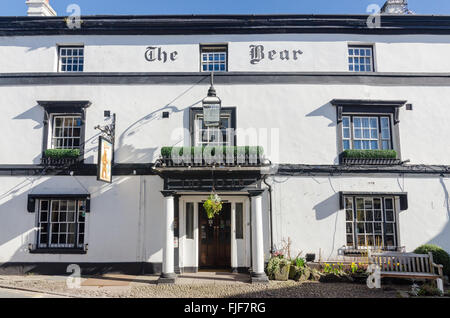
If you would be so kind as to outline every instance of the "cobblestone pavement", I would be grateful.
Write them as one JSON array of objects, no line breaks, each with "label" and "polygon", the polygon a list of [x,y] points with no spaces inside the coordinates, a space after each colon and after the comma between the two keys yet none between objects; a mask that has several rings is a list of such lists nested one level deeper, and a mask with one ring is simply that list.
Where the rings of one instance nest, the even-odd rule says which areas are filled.
[{"label": "cobblestone pavement", "polygon": [[77,297],[162,298],[274,298],[280,297],[287,298],[300,298],[304,297],[313,298],[388,298],[401,297],[409,287],[408,285],[402,286],[387,286],[383,289],[370,289],[365,285],[345,283],[324,283],[312,282],[300,283],[293,281],[282,282],[276,281],[271,281],[267,284],[248,284],[248,275],[224,273],[200,273],[196,274],[186,274],[180,275],[176,285],[157,285],[158,276],[142,276],[110,275],[99,277],[86,277],[81,280],[81,287],[72,289],[68,288],[66,284],[66,276],[37,276],[33,275],[21,276],[0,276],[0,285],[27,289],[57,295]]}]

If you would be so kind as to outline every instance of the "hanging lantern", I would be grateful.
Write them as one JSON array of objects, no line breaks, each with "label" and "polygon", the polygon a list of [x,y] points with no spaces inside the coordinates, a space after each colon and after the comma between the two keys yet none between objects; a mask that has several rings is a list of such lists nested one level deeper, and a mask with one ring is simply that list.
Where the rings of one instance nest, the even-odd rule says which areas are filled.
[{"label": "hanging lantern", "polygon": [[208,95],[204,98],[202,102],[203,106],[203,119],[205,127],[219,127],[220,125],[221,102],[220,98],[216,96],[216,91],[213,85],[213,73],[211,73],[211,85],[208,91]]}]

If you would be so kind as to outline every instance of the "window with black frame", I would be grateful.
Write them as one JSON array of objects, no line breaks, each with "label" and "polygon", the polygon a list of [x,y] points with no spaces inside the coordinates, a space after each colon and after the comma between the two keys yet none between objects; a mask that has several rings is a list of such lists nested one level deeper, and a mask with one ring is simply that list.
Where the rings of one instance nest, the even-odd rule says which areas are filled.
[{"label": "window with black frame", "polygon": [[222,107],[220,118],[220,123],[219,127],[209,127],[204,124],[203,115],[203,110],[200,108],[191,108],[190,113],[190,127],[192,139],[192,145],[198,147],[208,146],[212,147],[221,146],[236,146],[236,136],[235,132],[236,128],[236,107]]},{"label": "window with black frame", "polygon": [[85,243],[86,207],[86,200],[66,199],[40,199],[38,202],[38,230],[37,245],[38,249],[83,249]]},{"label": "window with black frame", "polygon": [[347,247],[356,249],[367,248],[394,249],[398,246],[397,235],[397,221],[394,197],[372,197],[346,196],[344,199],[344,205],[346,221],[346,243]]}]

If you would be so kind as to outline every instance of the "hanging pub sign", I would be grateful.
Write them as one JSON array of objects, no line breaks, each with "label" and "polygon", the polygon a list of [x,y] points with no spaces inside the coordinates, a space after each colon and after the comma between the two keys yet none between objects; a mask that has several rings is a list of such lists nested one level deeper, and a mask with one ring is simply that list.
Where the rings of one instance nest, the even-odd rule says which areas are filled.
[{"label": "hanging pub sign", "polygon": [[109,183],[112,183],[112,169],[113,151],[114,147],[112,142],[104,137],[100,135],[99,140],[98,159],[97,180]]}]

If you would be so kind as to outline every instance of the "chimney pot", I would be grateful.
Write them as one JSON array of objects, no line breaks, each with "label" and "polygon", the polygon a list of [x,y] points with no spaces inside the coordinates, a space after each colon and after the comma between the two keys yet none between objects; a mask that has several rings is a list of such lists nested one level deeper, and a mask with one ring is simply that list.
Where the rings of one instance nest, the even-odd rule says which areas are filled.
[{"label": "chimney pot", "polygon": [[408,9],[408,4],[407,0],[387,0],[381,10],[381,14],[393,14],[402,15],[409,14],[413,13]]},{"label": "chimney pot", "polygon": [[26,0],[26,4],[28,7],[27,15],[30,16],[56,16],[57,14],[55,10],[53,9],[49,3],[49,0]]}]

